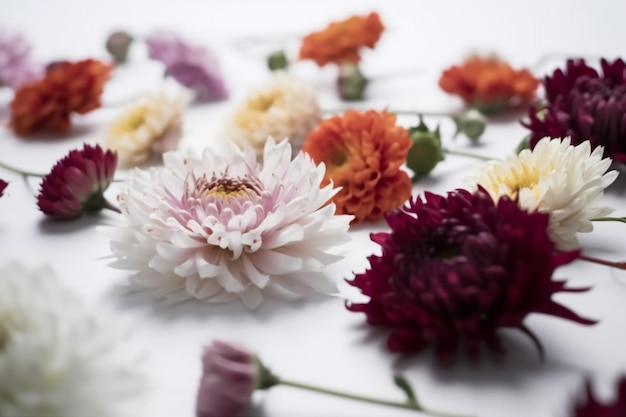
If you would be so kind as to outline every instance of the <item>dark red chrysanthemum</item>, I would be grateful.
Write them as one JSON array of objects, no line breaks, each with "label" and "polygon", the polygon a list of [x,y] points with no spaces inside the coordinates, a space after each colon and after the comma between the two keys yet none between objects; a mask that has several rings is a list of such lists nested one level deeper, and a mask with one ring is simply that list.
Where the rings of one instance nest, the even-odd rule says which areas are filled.
[{"label": "dark red chrysanthemum", "polygon": [[392,233],[375,233],[371,239],[382,246],[382,256],[369,256],[370,269],[354,277],[350,283],[371,299],[365,303],[348,304],[348,310],[365,313],[369,324],[392,328],[387,347],[394,352],[418,352],[433,344],[440,359],[453,358],[460,341],[464,341],[467,352],[475,356],[482,343],[497,353],[502,351],[497,331],[501,327],[518,328],[528,334],[542,353],[540,342],[523,324],[524,318],[531,312],[543,313],[585,324],[594,324],[592,320],[585,319],[550,298],[557,292],[580,292],[588,289],[565,289],[566,282],[551,279],[554,269],[575,259],[579,251],[554,253],[555,246],[546,233],[550,214],[523,211],[514,200],[504,197],[495,203],[485,190],[481,189],[473,194],[465,190],[457,190],[443,196],[427,193],[423,199],[417,198],[401,209],[386,217]]},{"label": "dark red chrysanthemum", "polygon": [[530,143],[531,149],[543,137],[561,138],[570,135],[574,146],[588,139],[593,149],[598,146],[605,146],[605,155],[622,162],[626,162],[626,79],[626,65],[622,59],[618,59],[611,63],[605,59],[601,59],[602,75],[586,64],[584,60],[567,60],[566,70],[557,69],[551,76],[544,77],[543,83],[546,93],[547,107],[542,111],[532,107],[529,112],[529,120],[522,123],[532,131]]},{"label": "dark red chrysanthemum", "polygon": [[4,191],[8,185],[8,183],[0,179],[0,197],[2,197]]},{"label": "dark red chrysanthemum", "polygon": [[79,216],[84,212],[96,212],[106,207],[110,207],[103,194],[112,180],[117,166],[117,154],[111,151],[105,151],[98,145],[93,146],[85,144],[83,150],[73,150],[65,157],[56,163],[51,172],[43,178],[37,200],[39,208],[42,212],[53,217],[70,219]]},{"label": "dark red chrysanthemum", "polygon": [[585,398],[578,402],[575,406],[574,412],[571,414],[575,417],[626,417],[626,377],[622,377],[617,386],[617,391],[615,394],[615,399],[609,403],[600,402],[594,397],[590,383],[587,381],[586,388],[586,393]]}]

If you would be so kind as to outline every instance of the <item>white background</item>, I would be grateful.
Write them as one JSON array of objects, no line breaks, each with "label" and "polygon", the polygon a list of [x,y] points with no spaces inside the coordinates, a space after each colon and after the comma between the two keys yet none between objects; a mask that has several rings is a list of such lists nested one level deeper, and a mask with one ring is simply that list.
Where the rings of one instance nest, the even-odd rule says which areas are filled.
[{"label": "white background", "polygon": [[[277,373],[288,378],[399,400],[402,394],[392,385],[391,374],[399,370],[411,381],[425,406],[459,414],[487,417],[516,416],[566,416],[566,406],[586,376],[592,378],[600,395],[609,399],[612,380],[626,370],[626,273],[578,261],[557,271],[557,277],[569,277],[572,286],[593,286],[589,293],[560,295],[557,299],[584,316],[601,320],[596,326],[588,327],[534,314],[525,323],[543,340],[548,360],[542,364],[529,340],[516,332],[502,332],[508,355],[495,360],[489,355],[476,363],[461,361],[449,368],[435,364],[430,353],[405,358],[385,351],[386,333],[368,329],[364,315],[347,312],[340,298],[319,297],[292,304],[269,301],[255,311],[248,311],[239,303],[217,306],[194,302],[170,307],[145,297],[125,294],[126,273],[107,268],[108,240],[96,231],[96,226],[116,222],[116,214],[107,213],[70,222],[50,222],[37,210],[33,194],[38,186],[34,180],[27,189],[20,177],[0,170],[0,177],[12,183],[0,201],[0,266],[15,258],[30,267],[51,263],[63,283],[83,296],[95,308],[116,309],[137,321],[132,343],[145,352],[149,385],[140,415],[154,417],[193,416],[202,345],[215,338],[240,341],[255,349]],[[300,36],[353,14],[378,10],[387,28],[375,51],[364,54],[363,68],[367,75],[380,77],[407,69],[421,69],[412,76],[375,82],[369,90],[369,100],[361,107],[448,111],[459,110],[461,102],[439,91],[436,82],[440,71],[474,50],[498,52],[516,66],[532,66],[539,76],[563,64],[561,59],[538,60],[547,54],[558,53],[613,58],[626,55],[626,3],[622,1],[236,1],[134,1],[0,0],[0,26],[24,32],[32,42],[37,60],[106,58],[103,46],[107,33],[120,27],[140,36],[161,28],[172,29],[191,40],[212,48],[220,61],[233,97],[229,102],[193,106],[186,112],[184,146],[199,149],[216,142],[230,108],[254,85],[262,84],[269,76],[264,64],[264,54],[284,45],[294,55]],[[68,137],[53,139],[43,134],[29,140],[18,139],[8,129],[0,128],[0,160],[31,170],[45,172],[71,148],[101,141],[106,126],[120,110],[111,103],[159,87],[161,67],[148,61],[141,45],[134,48],[130,65],[117,71],[103,97],[109,106],[74,120],[74,127]],[[356,403],[280,387],[259,397],[253,416],[408,416],[416,413]],[[445,146],[501,157],[514,148],[525,133],[516,116],[494,119],[484,136],[482,146],[472,147],[464,137],[451,142],[452,124],[442,121]],[[350,232],[354,239],[346,258],[327,270],[340,281],[367,267],[366,257],[378,249],[369,239],[369,232],[386,229],[384,223],[355,226]],[[598,224],[593,233],[581,238],[586,253],[614,260],[626,259],[624,224]],[[472,160],[449,156],[428,178],[415,186],[414,195],[426,189],[441,193],[459,186],[463,177],[477,164]],[[295,70],[317,87],[323,108],[340,107],[333,90],[334,70],[300,62]],[[616,215],[626,215],[623,173],[602,201],[616,208]],[[286,41],[262,43],[243,50],[238,40],[263,36]],[[416,121],[404,116],[398,120],[407,127]],[[5,106],[10,98],[3,91],[0,101]],[[107,195],[114,198],[116,190],[112,186]]]}]

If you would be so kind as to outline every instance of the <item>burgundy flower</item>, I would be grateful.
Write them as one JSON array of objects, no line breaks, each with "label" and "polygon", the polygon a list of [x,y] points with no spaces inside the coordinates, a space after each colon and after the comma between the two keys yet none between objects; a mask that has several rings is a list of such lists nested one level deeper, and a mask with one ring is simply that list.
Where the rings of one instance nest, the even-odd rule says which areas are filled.
[{"label": "burgundy flower", "polygon": [[254,354],[242,347],[229,343],[218,341],[214,341],[212,345],[205,347],[203,355],[203,371],[197,397],[196,412],[197,417],[219,417],[228,416],[235,417],[242,416],[250,406],[252,393],[257,387],[259,369],[259,363]]},{"label": "burgundy flower", "polygon": [[8,183],[1,179],[0,180],[0,197],[2,197],[4,191],[8,185]]},{"label": "burgundy flower", "polygon": [[598,146],[605,146],[605,155],[622,162],[626,162],[626,99],[626,65],[622,59],[618,59],[611,63],[605,59],[601,59],[602,75],[586,64],[584,60],[567,60],[566,70],[557,69],[551,76],[544,77],[543,83],[546,94],[547,106],[543,111],[533,107],[529,111],[529,121],[521,123],[531,130],[530,146],[532,149],[540,139],[546,136],[557,138],[571,136],[573,146],[589,139],[593,150]]},{"label": "burgundy flower", "polygon": [[210,54],[208,50],[202,47],[190,44],[173,33],[165,32],[157,32],[145,39],[147,45],[150,58],[163,62],[166,67],[166,73],[184,86],[196,92],[198,99],[212,101],[220,101],[228,98],[228,91],[224,83],[216,58]]},{"label": "burgundy flower", "polygon": [[542,353],[542,348],[538,340],[523,323],[524,318],[531,312],[543,313],[585,324],[595,323],[551,300],[555,293],[583,291],[587,289],[566,289],[566,282],[551,279],[554,269],[575,259],[578,255],[577,251],[554,253],[555,247],[547,235],[549,214],[523,211],[514,200],[504,197],[495,204],[486,191],[480,189],[473,194],[465,190],[456,190],[445,196],[426,193],[424,199],[416,198],[403,208],[386,216],[392,233],[373,233],[372,240],[382,246],[382,256],[369,256],[370,269],[356,276],[350,283],[371,298],[367,303],[348,304],[348,310],[366,313],[369,325],[390,327],[392,331],[387,343],[389,350],[395,352],[418,352],[433,344],[440,359],[452,359],[462,339],[469,354],[476,355],[482,343],[495,352],[502,352],[497,330],[502,327],[517,328],[529,335]]},{"label": "burgundy flower", "polygon": [[617,386],[617,391],[615,395],[615,399],[610,403],[599,402],[594,396],[589,381],[586,385],[586,397],[577,403],[572,414],[575,417],[626,417],[626,377],[622,377]]},{"label": "burgundy flower", "polygon": [[38,197],[38,206],[43,213],[58,218],[67,219],[80,216],[84,212],[97,212],[104,208],[112,208],[106,200],[103,194],[112,180],[117,166],[117,156],[115,152],[105,151],[98,145],[93,146],[85,144],[83,150],[71,150],[67,156],[57,162],[50,173],[43,178]]}]

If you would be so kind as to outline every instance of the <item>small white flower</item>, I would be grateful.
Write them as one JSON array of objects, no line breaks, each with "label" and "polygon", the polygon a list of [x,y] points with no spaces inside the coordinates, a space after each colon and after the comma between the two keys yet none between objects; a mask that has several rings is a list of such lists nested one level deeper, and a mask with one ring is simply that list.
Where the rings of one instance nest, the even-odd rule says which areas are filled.
[{"label": "small white flower", "polygon": [[0,416],[112,417],[132,414],[130,399],[141,390],[143,380],[137,369],[137,356],[126,350],[127,327],[98,312],[88,310],[79,299],[59,286],[52,271],[47,268],[28,270],[19,264],[11,263],[0,270]]},{"label": "small white flower", "polygon": [[105,148],[117,151],[120,166],[131,167],[146,161],[153,156],[161,156],[164,152],[176,149],[180,140],[182,132],[182,116],[187,100],[186,96],[181,92],[169,93],[162,92],[149,95],[132,104],[110,125],[103,144]]},{"label": "small white flower", "polygon": [[559,249],[572,249],[579,246],[575,233],[592,231],[593,227],[591,219],[609,214],[613,209],[596,205],[603,195],[604,191],[617,177],[617,171],[606,172],[612,163],[610,158],[603,158],[603,147],[596,147],[591,154],[588,140],[577,146],[571,146],[569,138],[559,139],[544,138],[537,143],[533,150],[525,149],[518,155],[510,155],[503,161],[492,160],[483,165],[477,173],[466,180],[467,187],[474,190],[478,184],[487,190],[495,200],[504,195],[518,199],[520,207],[529,210],[537,210],[550,213],[549,235]]},{"label": "small white flower", "polygon": [[278,140],[288,139],[292,146],[294,154],[298,152],[307,136],[319,123],[321,116],[321,111],[314,89],[301,80],[282,72],[276,72],[270,84],[252,91],[244,102],[237,107],[226,126],[225,137],[233,141],[242,149],[247,146],[252,146],[256,151],[259,158],[263,153],[264,146],[268,137],[272,137]]},{"label": "small white flower", "polygon": [[316,166],[309,156],[301,153],[291,162],[291,148],[287,141],[277,144],[271,138],[266,142],[263,167],[257,163],[255,151],[249,147],[243,152],[230,143],[223,157],[208,149],[199,156],[190,152],[172,152],[164,154],[164,167],[132,171],[118,198],[125,221],[117,227],[106,229],[112,240],[111,249],[118,260],[111,265],[122,269],[138,271],[129,279],[135,286],[151,289],[155,296],[180,301],[195,298],[212,302],[227,302],[241,298],[247,307],[254,308],[260,304],[264,294],[294,299],[313,291],[326,293],[336,291],[336,282],[323,273],[323,267],[340,259],[338,255],[331,253],[334,247],[347,241],[349,223],[353,216],[335,215],[335,204],[327,204],[335,193],[331,185],[319,188],[324,176],[324,165]]}]

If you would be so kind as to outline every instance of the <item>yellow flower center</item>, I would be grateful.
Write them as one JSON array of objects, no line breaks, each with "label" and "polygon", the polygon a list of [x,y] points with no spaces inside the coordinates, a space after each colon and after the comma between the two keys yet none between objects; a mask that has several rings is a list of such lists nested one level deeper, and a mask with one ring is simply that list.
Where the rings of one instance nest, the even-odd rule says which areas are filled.
[{"label": "yellow flower center", "polygon": [[218,178],[214,176],[211,180],[208,180],[204,177],[200,178],[196,184],[196,190],[205,196],[213,196],[221,199],[248,197],[261,194],[261,187],[258,182],[251,178],[236,178],[226,177]]},{"label": "yellow flower center", "polygon": [[148,111],[148,107],[141,106],[131,110],[113,127],[113,131],[118,135],[122,135],[135,132],[137,130],[145,124],[146,118]]},{"label": "yellow flower center", "polygon": [[260,112],[265,112],[271,108],[275,104],[279,98],[279,94],[275,92],[270,92],[266,94],[260,94],[250,103],[251,109]]}]

